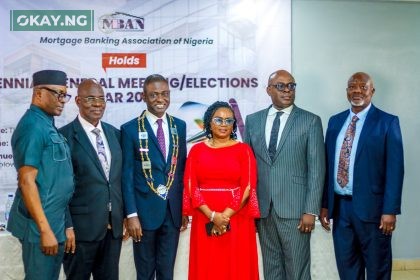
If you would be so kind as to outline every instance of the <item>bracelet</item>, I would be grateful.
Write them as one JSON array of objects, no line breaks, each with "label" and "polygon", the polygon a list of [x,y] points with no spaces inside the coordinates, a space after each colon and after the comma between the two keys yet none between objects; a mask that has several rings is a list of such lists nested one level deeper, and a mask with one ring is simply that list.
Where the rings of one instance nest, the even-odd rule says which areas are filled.
[{"label": "bracelet", "polygon": [[213,222],[215,214],[215,211],[212,211],[210,219],[211,222]]}]

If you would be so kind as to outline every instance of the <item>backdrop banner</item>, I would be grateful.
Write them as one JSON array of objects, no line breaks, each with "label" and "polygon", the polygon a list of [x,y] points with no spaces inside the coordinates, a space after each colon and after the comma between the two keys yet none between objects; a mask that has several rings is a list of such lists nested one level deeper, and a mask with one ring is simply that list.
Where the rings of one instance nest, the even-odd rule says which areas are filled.
[{"label": "backdrop banner", "polygon": [[7,193],[16,191],[17,183],[11,147],[11,137],[17,123],[29,106],[32,94],[32,73],[45,69],[58,69],[66,72],[68,76],[67,87],[72,97],[61,116],[56,118],[57,128],[67,124],[77,116],[78,109],[74,101],[78,85],[83,79],[94,78],[102,85],[106,94],[107,104],[104,120],[117,127],[140,114],[146,107],[141,97],[144,80],[150,74],[159,73],[167,78],[171,89],[171,104],[167,112],[187,122],[189,144],[199,139],[202,128],[202,117],[207,106],[217,100],[229,102],[234,108],[239,127],[238,135],[240,140],[243,132],[243,123],[247,115],[267,106],[271,102],[265,91],[269,74],[278,69],[291,70],[291,0],[269,0],[263,1],[251,0],[223,1],[211,0],[133,1],[129,0],[53,1],[25,1],[3,0],[0,9],[0,32],[2,36],[0,47],[0,212],[3,214]]}]

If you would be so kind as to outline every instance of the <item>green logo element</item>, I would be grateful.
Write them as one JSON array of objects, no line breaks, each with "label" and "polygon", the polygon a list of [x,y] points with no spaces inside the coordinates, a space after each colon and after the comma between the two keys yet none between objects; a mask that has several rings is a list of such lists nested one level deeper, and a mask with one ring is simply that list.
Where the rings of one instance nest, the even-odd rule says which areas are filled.
[{"label": "green logo element", "polygon": [[94,31],[94,10],[10,10],[10,30],[13,31]]}]

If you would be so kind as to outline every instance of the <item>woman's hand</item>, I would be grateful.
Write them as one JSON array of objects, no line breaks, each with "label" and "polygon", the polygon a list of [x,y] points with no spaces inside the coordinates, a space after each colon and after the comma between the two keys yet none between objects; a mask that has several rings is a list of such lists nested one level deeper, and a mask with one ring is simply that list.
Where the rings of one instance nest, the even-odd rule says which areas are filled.
[{"label": "woman's hand", "polygon": [[213,222],[214,224],[212,231],[213,235],[221,235],[227,232],[227,227],[230,221],[230,218],[226,215],[224,213],[216,212],[214,216]]}]

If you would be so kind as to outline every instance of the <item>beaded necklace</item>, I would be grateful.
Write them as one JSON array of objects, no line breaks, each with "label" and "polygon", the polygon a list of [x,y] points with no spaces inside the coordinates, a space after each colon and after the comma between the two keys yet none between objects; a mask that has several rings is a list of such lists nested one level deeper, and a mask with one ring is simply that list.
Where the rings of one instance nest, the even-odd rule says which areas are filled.
[{"label": "beaded necklace", "polygon": [[173,145],[171,157],[171,163],[170,168],[167,175],[167,181],[165,185],[159,184],[158,188],[154,186],[154,178],[153,180],[151,161],[149,155],[148,137],[147,132],[145,128],[145,111],[138,117],[139,146],[139,150],[142,163],[142,171],[147,183],[151,190],[164,200],[166,200],[167,196],[172,185],[174,180],[177,165],[177,161],[179,149],[179,139],[177,131],[177,128],[172,116],[168,115],[169,118],[170,130]]}]

